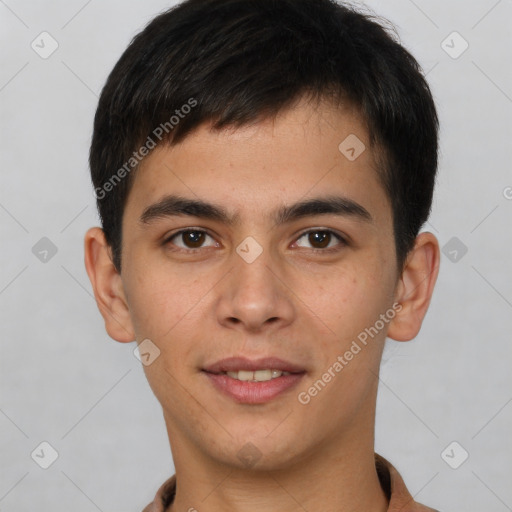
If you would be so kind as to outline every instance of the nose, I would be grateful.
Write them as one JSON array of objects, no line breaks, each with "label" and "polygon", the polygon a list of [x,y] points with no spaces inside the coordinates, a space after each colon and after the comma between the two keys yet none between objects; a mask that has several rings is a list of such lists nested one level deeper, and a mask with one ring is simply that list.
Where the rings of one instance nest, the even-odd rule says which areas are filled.
[{"label": "nose", "polygon": [[294,315],[293,294],[282,271],[272,264],[268,251],[264,250],[256,259],[250,263],[235,253],[233,257],[234,267],[220,284],[220,294],[217,309],[218,321],[224,326],[250,332],[260,332],[270,329],[278,329],[290,324],[293,320]]}]

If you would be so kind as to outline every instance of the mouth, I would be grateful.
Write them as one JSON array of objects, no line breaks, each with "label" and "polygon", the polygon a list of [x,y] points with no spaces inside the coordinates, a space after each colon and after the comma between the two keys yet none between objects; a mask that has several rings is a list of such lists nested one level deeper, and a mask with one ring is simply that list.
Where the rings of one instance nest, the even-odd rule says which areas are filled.
[{"label": "mouth", "polygon": [[251,360],[241,357],[234,357],[219,361],[207,367],[202,370],[216,390],[240,404],[262,404],[274,399],[296,386],[306,373],[305,369],[297,365],[278,358],[265,358],[257,360]]},{"label": "mouth", "polygon": [[280,377],[284,375],[291,375],[291,372],[282,371],[275,369],[258,369],[260,370],[253,371],[239,370],[235,371],[219,372],[220,373],[208,372],[217,375],[226,375],[233,379],[241,381],[256,382],[264,382],[272,380]]}]

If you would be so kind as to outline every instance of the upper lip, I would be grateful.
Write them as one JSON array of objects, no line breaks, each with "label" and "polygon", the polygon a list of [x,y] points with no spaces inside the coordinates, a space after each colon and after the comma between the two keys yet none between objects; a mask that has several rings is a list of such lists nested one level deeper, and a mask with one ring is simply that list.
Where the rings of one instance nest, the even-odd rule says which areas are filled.
[{"label": "upper lip", "polygon": [[304,368],[300,366],[275,357],[266,357],[258,359],[248,359],[244,357],[232,357],[220,360],[204,368],[204,370],[210,373],[217,373],[242,370],[249,371],[255,371],[263,369],[273,369],[285,372],[294,373],[301,373],[306,372]]}]

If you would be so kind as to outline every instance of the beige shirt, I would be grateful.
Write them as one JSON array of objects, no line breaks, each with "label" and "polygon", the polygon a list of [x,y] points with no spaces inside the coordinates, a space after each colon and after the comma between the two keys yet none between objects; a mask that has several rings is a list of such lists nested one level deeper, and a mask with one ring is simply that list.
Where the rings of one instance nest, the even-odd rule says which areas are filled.
[{"label": "beige shirt", "polygon": [[[375,454],[376,466],[380,482],[389,502],[388,512],[438,512],[438,511],[415,502],[408,491],[402,478],[398,472],[388,461],[378,454]],[[165,512],[167,508],[171,505],[174,499],[176,490],[176,475],[172,475],[158,490],[153,502],[148,505],[142,512]]]}]

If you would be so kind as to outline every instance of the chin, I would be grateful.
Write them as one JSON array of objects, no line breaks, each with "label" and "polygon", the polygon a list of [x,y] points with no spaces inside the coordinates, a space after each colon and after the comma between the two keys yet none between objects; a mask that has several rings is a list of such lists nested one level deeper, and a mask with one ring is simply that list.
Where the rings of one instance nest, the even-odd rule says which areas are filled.
[{"label": "chin", "polygon": [[212,457],[237,470],[247,470],[257,472],[277,471],[286,469],[289,470],[291,465],[299,459],[299,455],[295,451],[297,443],[292,441],[293,437],[287,436],[276,436],[272,439],[265,434],[260,438],[245,436],[241,436],[238,441],[230,440],[227,446],[219,453],[211,454]]}]

